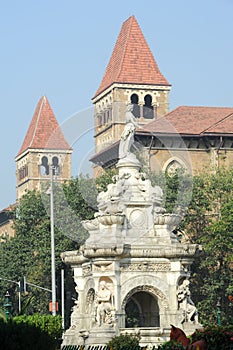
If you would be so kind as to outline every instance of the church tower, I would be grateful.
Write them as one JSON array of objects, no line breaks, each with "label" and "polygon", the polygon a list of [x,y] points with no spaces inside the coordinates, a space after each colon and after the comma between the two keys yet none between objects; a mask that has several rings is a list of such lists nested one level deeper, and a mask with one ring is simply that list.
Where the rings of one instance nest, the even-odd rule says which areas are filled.
[{"label": "church tower", "polygon": [[120,139],[125,123],[125,109],[127,104],[134,104],[133,114],[138,120],[140,126],[144,125],[161,116],[165,115],[168,111],[168,96],[171,86],[160,71],[135,17],[131,15],[123,24],[104,75],[99,87],[92,100],[94,105],[95,131],[95,150],[96,154]]},{"label": "church tower", "polygon": [[40,190],[42,182],[49,180],[51,175],[56,175],[56,181],[63,181],[69,179],[71,176],[71,161],[72,149],[65,139],[65,138],[47,98],[44,96],[39,100],[24,140],[22,145],[15,159],[16,163],[16,179],[17,199],[19,199],[24,194],[26,190]]}]

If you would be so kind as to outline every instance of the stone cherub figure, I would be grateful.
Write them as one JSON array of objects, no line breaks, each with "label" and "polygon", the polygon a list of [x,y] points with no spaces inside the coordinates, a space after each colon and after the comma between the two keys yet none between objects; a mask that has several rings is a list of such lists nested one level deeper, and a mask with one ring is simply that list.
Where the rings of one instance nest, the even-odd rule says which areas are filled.
[{"label": "stone cherub figure", "polygon": [[133,154],[130,151],[132,145],[134,141],[134,136],[137,125],[135,118],[132,112],[133,108],[133,104],[129,104],[126,109],[126,124],[121,136],[119,148],[119,159],[127,158]]},{"label": "stone cherub figure", "polygon": [[179,305],[179,307],[183,312],[183,317],[181,321],[181,324],[185,322],[198,324],[198,315],[196,307],[193,301],[192,302],[189,286],[190,283],[188,279],[185,279],[182,284],[178,287],[177,293],[177,297]]},{"label": "stone cherub figure", "polygon": [[106,281],[102,280],[99,284],[99,288],[96,294],[95,302],[96,304],[96,321],[98,326],[101,326],[105,324],[108,325],[112,325],[113,321],[111,312],[113,307],[113,297],[111,292],[108,288],[106,284]]}]

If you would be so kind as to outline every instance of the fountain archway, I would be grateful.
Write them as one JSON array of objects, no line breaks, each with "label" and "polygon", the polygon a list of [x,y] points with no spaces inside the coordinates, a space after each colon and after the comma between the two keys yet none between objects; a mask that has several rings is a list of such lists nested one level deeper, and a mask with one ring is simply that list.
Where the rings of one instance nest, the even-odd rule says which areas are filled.
[{"label": "fountain archway", "polygon": [[137,291],[131,296],[126,303],[125,308],[125,327],[127,328],[138,327],[142,328],[147,327],[145,328],[152,327],[159,327],[160,325],[159,312],[159,308],[158,304],[157,299],[153,294],[147,292],[141,291]]},{"label": "fountain archway", "polygon": [[139,285],[128,292],[123,301],[122,306],[122,310],[124,310],[125,318],[125,327],[128,328],[138,327],[143,328],[160,327],[160,319],[161,307],[164,313],[164,309],[165,303],[167,307],[167,301],[163,293],[156,288],[152,286],[146,285]]}]

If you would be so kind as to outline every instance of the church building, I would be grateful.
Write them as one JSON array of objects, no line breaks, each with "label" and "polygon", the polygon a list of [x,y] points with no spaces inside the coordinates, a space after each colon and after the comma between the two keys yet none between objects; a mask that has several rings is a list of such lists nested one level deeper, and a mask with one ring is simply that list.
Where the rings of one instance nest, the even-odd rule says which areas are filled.
[{"label": "church building", "polygon": [[131,16],[123,24],[110,59],[99,87],[92,100],[94,105],[95,113],[95,153],[91,158],[94,168],[94,174],[97,176],[101,168],[108,168],[114,166],[118,160],[118,151],[120,136],[124,126],[125,109],[128,104],[134,104],[133,113],[138,126],[135,138],[137,151],[142,153],[147,167],[154,171],[172,171],[180,167],[185,168],[190,173],[196,175],[204,170],[213,171],[220,167],[233,165],[233,108],[223,107],[181,106],[172,111],[168,110],[171,85],[160,71],[135,17]]}]

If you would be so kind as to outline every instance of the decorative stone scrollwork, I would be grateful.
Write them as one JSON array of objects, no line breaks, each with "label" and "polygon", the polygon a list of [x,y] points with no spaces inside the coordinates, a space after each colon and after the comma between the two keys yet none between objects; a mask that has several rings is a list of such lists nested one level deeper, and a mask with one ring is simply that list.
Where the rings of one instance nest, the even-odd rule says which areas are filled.
[{"label": "decorative stone scrollwork", "polygon": [[92,268],[91,264],[87,264],[89,265],[83,265],[82,269],[83,273],[83,276],[88,276],[92,275]]},{"label": "decorative stone scrollwork", "polygon": [[122,213],[123,209],[123,206],[120,200],[120,198],[122,195],[125,189],[120,181],[116,183],[108,184],[107,191],[100,192],[97,197],[98,206],[99,212],[99,214],[113,214]]},{"label": "decorative stone scrollwork", "polygon": [[113,270],[114,266],[115,265],[111,262],[107,261],[104,261],[100,262],[95,262],[93,266],[93,270],[96,271],[100,272],[109,271]]},{"label": "decorative stone scrollwork", "polygon": [[147,226],[147,218],[146,214],[143,210],[139,209],[135,209],[131,211],[129,219],[130,223],[132,227],[139,227],[139,228]]},{"label": "decorative stone scrollwork", "polygon": [[130,264],[123,264],[121,267],[121,271],[154,271],[152,272],[159,271],[167,271],[171,270],[171,266],[170,263],[157,263],[153,264],[149,263],[134,263]]},{"label": "decorative stone scrollwork", "polygon": [[134,294],[138,292],[146,292],[151,294],[157,297],[160,301],[163,308],[168,308],[168,300],[166,296],[158,289],[155,287],[147,285],[140,285],[130,291],[129,292],[124,299],[122,305],[122,309],[125,309],[126,304],[130,297]]},{"label": "decorative stone scrollwork", "polygon": [[82,226],[83,224],[84,228],[90,232],[94,231],[98,231],[99,226],[99,222],[97,218],[90,220],[83,220],[82,222]]}]

